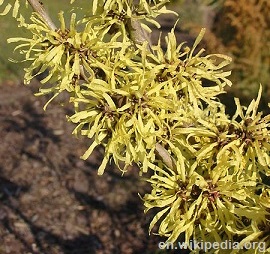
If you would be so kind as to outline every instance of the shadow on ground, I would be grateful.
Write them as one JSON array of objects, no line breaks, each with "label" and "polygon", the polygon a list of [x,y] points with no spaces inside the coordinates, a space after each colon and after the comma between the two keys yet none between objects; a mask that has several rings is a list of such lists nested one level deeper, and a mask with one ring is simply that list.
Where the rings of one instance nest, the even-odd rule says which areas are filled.
[{"label": "shadow on ground", "polygon": [[90,140],[78,139],[71,135],[74,126],[66,121],[65,115],[71,112],[68,107],[60,107],[61,98],[50,105],[45,113],[42,108],[45,103],[45,98],[37,98],[32,95],[37,84],[27,87],[20,84],[1,84],[0,89],[0,137],[1,141],[0,152],[0,253],[11,254],[33,253],[56,254],[102,254],[161,253],[158,249],[158,242],[163,239],[153,235],[148,236],[148,226],[153,214],[144,215],[142,203],[137,193],[143,194],[147,188],[146,184],[138,180],[138,170],[134,167],[122,177],[120,172],[112,165],[102,177],[97,176],[97,169],[102,157],[102,151],[97,151],[86,161],[81,160],[80,157],[89,145]]}]

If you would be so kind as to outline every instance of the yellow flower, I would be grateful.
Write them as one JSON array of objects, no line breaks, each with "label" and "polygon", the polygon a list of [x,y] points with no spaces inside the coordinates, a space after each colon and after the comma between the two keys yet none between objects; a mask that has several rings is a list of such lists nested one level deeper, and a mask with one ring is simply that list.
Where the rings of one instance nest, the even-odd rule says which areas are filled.
[{"label": "yellow flower", "polygon": [[143,198],[144,204],[146,208],[145,212],[156,207],[158,211],[150,224],[149,232],[153,229],[154,225],[158,223],[158,234],[167,237],[167,242],[175,242],[181,235],[185,236],[185,241],[188,245],[192,239],[198,241],[209,239],[219,242],[227,238],[232,240],[234,235],[245,235],[253,232],[251,224],[254,215],[259,220],[265,217],[265,209],[255,206],[259,200],[257,195],[255,194],[256,182],[245,180],[236,181],[236,177],[230,175],[223,177],[223,176],[214,181],[211,175],[206,172],[202,175],[197,173],[200,169],[194,171],[189,168],[187,163],[179,163],[183,160],[179,151],[177,157],[175,153],[176,168],[172,169],[151,164],[150,166],[154,173],[148,181],[151,183],[152,189],[151,194],[145,194]]},{"label": "yellow flower", "polygon": [[[3,16],[8,14],[11,9],[13,9],[12,16],[16,18],[18,16],[19,12],[20,4],[20,0],[14,0],[16,1],[12,4],[9,3],[5,5],[4,11],[0,12],[0,16]],[[0,6],[2,6],[5,2],[5,0],[0,0]],[[26,1],[25,1],[26,3],[28,2]]]}]

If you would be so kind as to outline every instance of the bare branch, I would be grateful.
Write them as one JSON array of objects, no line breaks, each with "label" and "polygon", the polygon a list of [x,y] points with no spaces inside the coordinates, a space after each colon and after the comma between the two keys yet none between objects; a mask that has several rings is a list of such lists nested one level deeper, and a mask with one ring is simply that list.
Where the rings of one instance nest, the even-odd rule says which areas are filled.
[{"label": "bare branch", "polygon": [[127,25],[126,27],[129,33],[130,37],[130,39],[135,43],[133,44],[137,44],[142,45],[146,40],[148,43],[147,48],[150,52],[151,50],[151,43],[150,34],[146,31],[143,28],[139,20],[132,19],[128,20]]},{"label": "bare branch", "polygon": [[155,149],[157,154],[161,159],[165,165],[169,167],[171,169],[175,169],[176,167],[175,162],[166,149],[161,145],[157,143]]},{"label": "bare branch", "polygon": [[53,21],[51,19],[43,6],[42,2],[38,0],[27,0],[32,7],[34,11],[38,13],[46,23],[49,27],[50,29],[54,31],[58,29],[57,28]]}]

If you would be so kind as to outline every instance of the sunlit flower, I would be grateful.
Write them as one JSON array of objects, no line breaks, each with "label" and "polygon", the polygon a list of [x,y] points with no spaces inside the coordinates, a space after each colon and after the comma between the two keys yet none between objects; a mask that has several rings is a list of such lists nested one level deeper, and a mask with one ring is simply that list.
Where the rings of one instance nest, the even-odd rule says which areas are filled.
[{"label": "sunlit flower", "polygon": [[32,62],[30,66],[25,69],[25,83],[27,84],[31,81],[33,77],[48,70],[48,74],[40,83],[50,83],[54,86],[41,88],[39,95],[52,93],[56,96],[63,91],[74,92],[79,86],[79,82],[82,78],[86,81],[94,79],[99,70],[106,75],[110,75],[107,71],[106,62],[107,56],[113,48],[123,48],[122,43],[117,42],[117,35],[108,42],[102,42],[106,33],[95,29],[89,21],[86,25],[81,33],[76,30],[76,15],[72,14],[69,27],[66,27],[65,21],[63,16],[63,12],[59,12],[59,18],[61,26],[57,31],[52,31],[48,25],[37,15],[32,15],[31,19],[32,23],[27,24],[22,16],[19,20],[22,26],[31,32],[33,38],[11,38],[7,42],[20,42],[21,44],[14,49],[20,51],[20,53],[25,55],[25,61]]},{"label": "sunlit flower", "polygon": [[[138,165],[142,174],[149,170],[154,174],[147,180],[151,185],[152,191],[143,197],[146,212],[151,209],[158,210],[149,226],[149,232],[157,228],[158,235],[167,237],[167,242],[175,242],[183,236],[187,245],[192,240],[221,242],[225,240],[238,240],[241,247],[249,241],[267,242],[269,251],[270,205],[270,194],[266,179],[270,174],[270,117],[257,112],[262,91],[261,87],[257,99],[252,101],[247,108],[240,105],[239,99],[235,99],[237,110],[232,119],[226,114],[225,106],[219,102],[217,96],[225,91],[225,86],[232,86],[228,78],[230,72],[223,69],[232,61],[229,57],[217,54],[206,55],[203,49],[197,50],[206,29],[201,30],[192,47],[177,43],[174,28],[165,38],[167,49],[163,50],[160,42],[152,46],[146,35],[151,29],[143,21],[159,26],[158,22],[154,20],[159,14],[171,12],[164,7],[167,0],[109,0],[93,1],[93,16],[77,20],[75,13],[71,14],[69,23],[62,12],[59,13],[60,26],[56,29],[37,13],[33,14],[28,23],[19,12],[19,0],[12,5],[0,0],[1,16],[13,9],[13,15],[30,36],[25,38],[12,38],[8,40],[19,44],[15,49],[25,56],[25,61],[30,62],[30,66],[25,69],[25,83],[27,84],[37,75],[47,72],[37,95],[52,94],[52,97],[45,106],[56,96],[63,92],[69,94],[69,101],[74,107],[74,113],[67,118],[76,125],[72,134],[87,137],[93,141],[82,157],[85,161],[97,146],[104,146],[104,157],[98,170],[98,174],[102,175],[108,163],[113,161],[123,173],[134,163]],[[210,253],[223,253],[219,250]],[[259,253],[259,247],[254,252]]]},{"label": "sunlit flower", "polygon": [[156,165],[151,166],[154,172],[151,178],[147,181],[151,183],[152,189],[151,194],[146,194],[143,198],[144,204],[146,208],[145,212],[153,208],[159,209],[157,213],[150,224],[149,230],[151,231],[157,223],[158,225],[158,234],[162,236],[166,236],[168,242],[175,242],[182,234],[187,244],[192,240],[201,241],[207,241],[210,239],[217,242],[222,242],[224,238],[232,240],[235,234],[244,236],[253,233],[251,222],[254,216],[259,220],[264,218],[266,214],[265,210],[255,205],[259,197],[255,194],[256,182],[244,180],[235,182],[234,176],[221,177],[214,181],[210,175],[200,175],[195,171],[191,171],[184,162],[180,165],[181,158],[177,157],[175,169],[170,169],[166,167],[162,168]]},{"label": "sunlit flower", "polygon": [[[159,42],[157,46],[152,46],[153,53],[148,56],[149,66],[153,61],[155,64],[153,70],[156,76],[156,81],[159,83],[165,83],[167,87],[170,87],[179,98],[186,96],[187,100],[187,103],[191,103],[195,109],[202,106],[203,101],[210,105],[214,99],[216,100],[215,96],[221,93],[224,93],[224,87],[232,84],[227,78],[231,73],[223,71],[223,67],[229,64],[231,60],[229,57],[222,55],[209,55],[203,56],[204,49],[201,49],[198,53],[194,53],[205,32],[204,28],[196,39],[192,48],[185,46],[185,43],[177,44],[176,38],[174,33],[174,29],[166,36],[167,49],[164,53]],[[204,87],[203,81],[210,80],[213,85],[211,86]],[[218,59],[221,63],[217,63]]]}]

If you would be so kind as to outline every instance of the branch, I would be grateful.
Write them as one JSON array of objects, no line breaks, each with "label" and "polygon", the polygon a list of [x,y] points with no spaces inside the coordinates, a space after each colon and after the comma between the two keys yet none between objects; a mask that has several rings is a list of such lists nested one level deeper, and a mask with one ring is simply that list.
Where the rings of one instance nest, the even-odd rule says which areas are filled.
[{"label": "branch", "polygon": [[165,165],[171,169],[175,169],[176,167],[175,162],[166,149],[161,145],[157,143],[155,149],[156,153],[161,159]]},{"label": "branch", "polygon": [[27,0],[32,7],[34,11],[38,13],[46,23],[50,29],[54,31],[58,29],[57,28],[53,21],[51,19],[43,6],[42,2],[38,0]]},{"label": "branch", "polygon": [[127,27],[126,27],[130,35],[130,39],[134,42],[135,45],[138,44],[142,45],[146,40],[148,43],[147,47],[150,52],[151,50],[151,41],[150,36],[148,32],[144,30],[139,20],[136,20],[131,18],[127,23]]}]

